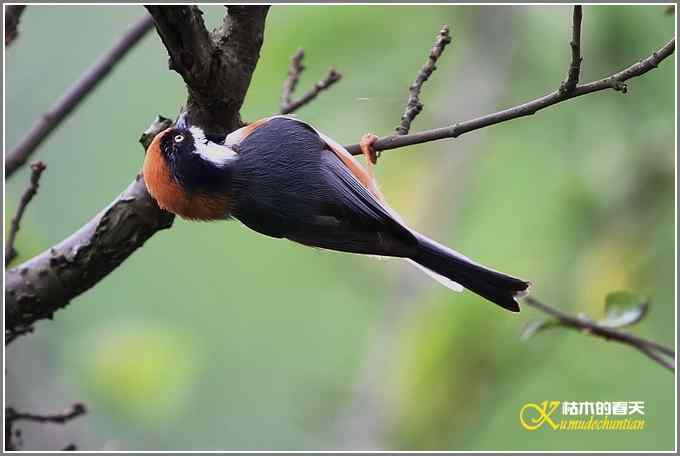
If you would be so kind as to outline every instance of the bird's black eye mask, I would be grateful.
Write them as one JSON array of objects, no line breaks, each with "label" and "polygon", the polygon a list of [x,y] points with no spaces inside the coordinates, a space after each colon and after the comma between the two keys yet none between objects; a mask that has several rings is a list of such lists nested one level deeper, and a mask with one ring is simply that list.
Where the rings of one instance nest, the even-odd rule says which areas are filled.
[{"label": "bird's black eye mask", "polygon": [[194,137],[188,129],[178,128],[174,128],[165,133],[161,141],[161,149],[166,159],[170,161],[175,161],[180,156],[186,155],[192,152],[194,148]]},{"label": "bird's black eye mask", "polygon": [[[209,192],[222,190],[229,181],[227,172],[202,158],[196,150],[196,138],[189,129],[181,128],[172,128],[165,133],[160,144],[161,151],[171,174],[178,183],[189,193],[197,191]],[[207,142],[203,137],[198,139]]]}]

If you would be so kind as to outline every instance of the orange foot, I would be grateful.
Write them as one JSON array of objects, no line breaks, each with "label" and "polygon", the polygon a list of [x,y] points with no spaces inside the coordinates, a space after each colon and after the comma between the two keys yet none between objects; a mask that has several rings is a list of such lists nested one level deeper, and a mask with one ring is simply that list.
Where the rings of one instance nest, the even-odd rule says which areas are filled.
[{"label": "orange foot", "polygon": [[371,179],[373,179],[373,167],[377,162],[378,155],[372,145],[379,139],[376,135],[369,133],[363,135],[360,141],[360,147],[366,159],[368,169]]}]

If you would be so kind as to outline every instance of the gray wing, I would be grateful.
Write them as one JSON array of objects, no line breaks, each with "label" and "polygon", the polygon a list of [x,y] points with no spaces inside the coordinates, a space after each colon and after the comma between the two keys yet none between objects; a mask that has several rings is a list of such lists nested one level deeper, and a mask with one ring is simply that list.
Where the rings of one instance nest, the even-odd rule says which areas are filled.
[{"label": "gray wing", "polygon": [[418,241],[411,231],[400,223],[381,202],[354,177],[344,164],[333,152],[326,150],[321,157],[322,174],[328,203],[321,214],[308,221],[299,232],[289,233],[286,237],[294,241],[307,245],[329,249],[357,253],[401,257],[408,257],[415,251]]}]

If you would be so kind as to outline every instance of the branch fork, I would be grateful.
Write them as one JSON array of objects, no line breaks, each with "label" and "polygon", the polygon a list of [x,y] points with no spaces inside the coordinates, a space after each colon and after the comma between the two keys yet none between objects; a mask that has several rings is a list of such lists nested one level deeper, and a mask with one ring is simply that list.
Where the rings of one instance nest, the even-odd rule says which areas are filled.
[{"label": "branch fork", "polygon": [[580,50],[581,42],[582,7],[583,6],[577,5],[573,7],[572,24],[572,38],[570,42],[571,53],[572,55],[568,71],[567,79],[560,85],[560,93],[564,95],[573,93],[579,81],[582,59]]},{"label": "branch fork", "polygon": [[288,71],[288,76],[284,82],[281,99],[280,114],[289,114],[296,111],[316,98],[322,92],[329,89],[334,84],[342,79],[342,75],[336,71],[333,67],[330,68],[325,78],[319,81],[297,101],[292,101],[292,96],[298,84],[301,73],[307,68],[302,63],[304,56],[304,49],[300,48],[291,58],[291,64]]}]

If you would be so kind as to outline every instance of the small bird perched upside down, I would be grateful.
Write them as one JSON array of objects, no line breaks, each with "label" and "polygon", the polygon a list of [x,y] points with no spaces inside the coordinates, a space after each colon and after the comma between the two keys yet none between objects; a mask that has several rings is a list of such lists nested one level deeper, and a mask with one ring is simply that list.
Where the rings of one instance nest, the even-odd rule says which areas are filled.
[{"label": "small bird perched upside down", "polygon": [[[441,283],[457,291],[466,288],[508,310],[520,311],[516,299],[527,293],[530,283],[487,268],[407,227],[398,215],[385,202],[373,178],[345,148],[304,122],[292,117],[276,116],[259,120],[230,134],[221,142],[210,141],[201,129],[187,124],[185,115],[181,115],[176,126],[159,133],[148,147],[143,169],[147,189],[161,207],[184,218],[194,220],[224,220],[233,217],[257,232],[277,238],[286,238],[304,245],[346,252],[403,258],[413,263]],[[371,144],[375,137],[366,135],[360,144],[370,166],[376,159]]]}]

